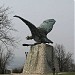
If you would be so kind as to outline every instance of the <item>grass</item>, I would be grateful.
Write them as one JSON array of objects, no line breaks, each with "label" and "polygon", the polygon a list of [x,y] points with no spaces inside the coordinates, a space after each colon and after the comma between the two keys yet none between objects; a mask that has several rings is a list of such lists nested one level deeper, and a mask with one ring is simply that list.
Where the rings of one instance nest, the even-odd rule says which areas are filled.
[{"label": "grass", "polygon": [[63,73],[59,73],[56,75],[75,75],[75,72],[61,72]]},{"label": "grass", "polygon": [[[75,72],[62,72],[54,75],[75,75]],[[0,74],[0,75],[20,75],[20,74]],[[42,74],[42,75],[53,75],[52,73],[51,74]],[[31,75],[33,75],[31,74]],[[22,74],[21,74],[22,75]],[[24,74],[25,75],[25,74]],[[29,75],[29,74],[28,74]]]},{"label": "grass", "polygon": [[[75,75],[75,72],[63,72],[55,74],[56,75]],[[48,75],[54,75],[52,73]]]}]

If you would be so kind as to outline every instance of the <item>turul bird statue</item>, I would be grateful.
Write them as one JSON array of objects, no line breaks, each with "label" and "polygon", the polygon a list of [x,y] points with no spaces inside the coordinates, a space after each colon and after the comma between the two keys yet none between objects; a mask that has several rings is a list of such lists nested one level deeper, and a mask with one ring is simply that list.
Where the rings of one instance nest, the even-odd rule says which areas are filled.
[{"label": "turul bird statue", "polygon": [[[31,32],[32,36],[27,36],[26,39],[29,40],[33,39],[37,42],[34,44],[47,43],[54,43],[49,39],[47,38],[47,34],[52,30],[53,26],[54,25],[56,21],[53,19],[48,19],[44,21],[43,22],[39,27],[37,27],[33,24],[25,19],[19,16],[15,15],[14,17],[16,17],[22,20],[29,28]],[[26,46],[32,45],[30,44],[22,44]]]}]

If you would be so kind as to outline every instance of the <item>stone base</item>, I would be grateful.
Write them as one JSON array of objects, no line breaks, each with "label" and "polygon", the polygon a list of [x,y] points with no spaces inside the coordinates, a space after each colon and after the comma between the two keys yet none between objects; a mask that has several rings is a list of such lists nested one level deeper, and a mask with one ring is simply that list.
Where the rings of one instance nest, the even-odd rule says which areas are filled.
[{"label": "stone base", "polygon": [[26,62],[24,66],[23,73],[23,75],[43,75],[41,74],[45,75],[50,74],[52,71],[52,65],[53,67],[52,60],[52,54],[53,46],[46,44],[40,43],[42,44],[34,45],[36,46],[31,46],[30,51],[28,54]]}]

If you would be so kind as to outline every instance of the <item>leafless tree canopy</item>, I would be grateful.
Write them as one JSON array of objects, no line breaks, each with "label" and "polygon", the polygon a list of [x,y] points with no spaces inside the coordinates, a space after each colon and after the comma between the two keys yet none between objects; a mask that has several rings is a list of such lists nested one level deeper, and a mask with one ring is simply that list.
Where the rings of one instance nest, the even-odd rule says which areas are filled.
[{"label": "leafless tree canopy", "polygon": [[4,48],[1,47],[3,46],[0,46],[0,73],[3,74],[4,74],[6,69],[8,68],[6,67],[10,64],[12,57],[13,59],[13,54],[11,50],[7,50],[6,53]]},{"label": "leafless tree canopy", "polygon": [[6,45],[6,46],[10,45],[14,46],[14,41],[15,43],[14,37],[12,37],[10,32],[11,30],[15,30],[12,25],[11,23],[11,19],[8,18],[8,16],[9,12],[8,14],[9,7],[6,8],[0,7],[0,44],[2,44],[2,43]]},{"label": "leafless tree canopy", "polygon": [[72,66],[73,64],[72,53],[68,52],[67,54],[66,51],[63,45],[56,44],[55,49],[54,47],[55,54],[57,58],[59,66],[59,70],[62,72],[63,71],[73,71],[73,67]]},{"label": "leafless tree canopy", "polygon": [[13,55],[13,54],[12,50],[15,45],[16,45],[15,42],[15,38],[12,36],[11,31],[15,31],[15,30],[12,25],[11,20],[10,18],[9,20],[8,14],[9,16],[8,10],[9,12],[9,7],[5,8],[3,7],[4,6],[0,7],[0,73],[4,73],[7,66],[8,64],[9,66],[11,59],[12,61]]}]

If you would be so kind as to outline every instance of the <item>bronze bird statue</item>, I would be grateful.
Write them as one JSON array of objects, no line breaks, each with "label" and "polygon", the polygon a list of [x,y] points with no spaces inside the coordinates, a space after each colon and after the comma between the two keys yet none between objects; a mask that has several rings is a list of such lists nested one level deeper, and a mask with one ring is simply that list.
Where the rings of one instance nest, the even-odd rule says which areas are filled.
[{"label": "bronze bird statue", "polygon": [[32,34],[32,36],[28,36],[26,37],[28,41],[29,40],[33,39],[37,42],[35,43],[54,43],[49,39],[47,38],[47,34],[52,30],[53,26],[54,25],[56,21],[53,19],[48,19],[44,21],[43,22],[39,27],[37,27],[33,24],[25,19],[19,16],[15,16],[17,15],[13,16],[16,17],[22,20],[29,28]]}]

